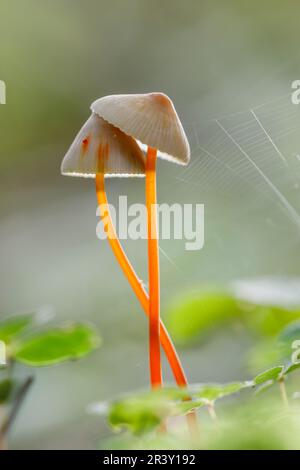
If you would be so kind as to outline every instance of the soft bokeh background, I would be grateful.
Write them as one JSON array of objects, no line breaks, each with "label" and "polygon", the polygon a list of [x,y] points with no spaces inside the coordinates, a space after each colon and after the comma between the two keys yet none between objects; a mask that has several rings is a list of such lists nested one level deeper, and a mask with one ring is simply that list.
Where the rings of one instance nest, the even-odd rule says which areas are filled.
[{"label": "soft bokeh background", "polygon": [[[60,177],[60,162],[75,134],[89,114],[89,104],[96,98],[106,94],[163,91],[173,99],[191,140],[193,156],[190,168],[184,169],[166,162],[159,162],[158,188],[160,201],[205,203],[205,248],[198,252],[185,252],[184,241],[161,241],[162,314],[175,296],[205,284],[222,284],[238,279],[268,276],[286,277],[299,275],[299,191],[300,163],[299,110],[290,100],[291,82],[300,78],[298,41],[300,6],[291,0],[255,0],[251,2],[212,0],[125,0],[26,0],[2,0],[0,8],[0,78],[7,84],[7,105],[0,105],[0,211],[1,215],[0,236],[0,316],[43,309],[56,311],[56,321],[85,320],[95,324],[103,337],[103,346],[83,362],[35,371],[36,381],[11,435],[11,445],[16,448],[95,448],[98,440],[110,434],[104,421],[85,412],[88,404],[147,384],[147,324],[138,303],[131,292],[106,243],[96,239],[96,205],[93,181]],[[181,350],[183,361],[190,381],[221,381],[243,378],[247,351],[252,339],[242,331],[217,332],[208,342]],[[109,180],[110,201],[117,202],[118,194],[128,194],[131,202],[143,202],[144,181]],[[142,279],[147,279],[146,244],[129,241],[124,245]],[[166,367],[167,380],[172,378]]]}]

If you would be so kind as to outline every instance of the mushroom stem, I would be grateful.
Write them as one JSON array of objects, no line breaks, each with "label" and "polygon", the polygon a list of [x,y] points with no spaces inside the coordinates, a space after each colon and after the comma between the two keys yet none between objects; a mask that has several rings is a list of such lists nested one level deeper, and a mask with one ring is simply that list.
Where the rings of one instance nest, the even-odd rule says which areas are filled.
[{"label": "mushroom stem", "polygon": [[146,199],[148,230],[148,260],[149,282],[149,336],[150,374],[151,384],[153,388],[162,387],[162,382],[161,360],[159,335],[160,333],[160,294],[159,271],[158,237],[157,222],[156,179],[156,165],[157,153],[156,149],[148,147],[146,163]]},{"label": "mushroom stem", "polygon": [[[104,173],[97,173],[96,178],[96,192],[99,206],[101,212],[101,216],[105,221],[104,229],[107,234],[109,243],[129,283],[137,297],[146,315],[149,316],[149,300],[147,292],[144,288],[141,280],[139,279],[126,255],[118,238],[111,218],[105,190]],[[187,380],[181,363],[171,339],[163,323],[161,321],[160,334],[160,340],[175,378],[177,384],[182,387],[188,386]]]},{"label": "mushroom stem", "polygon": [[[139,301],[146,315],[149,316],[149,298],[141,280],[139,279],[123,249],[121,244],[117,236],[111,217],[105,189],[105,183],[104,172],[96,173],[96,191],[98,203],[100,209],[101,217],[104,222],[104,229],[106,233],[112,250],[120,266]],[[179,387],[188,387],[188,382],[181,363],[175,348],[164,324],[160,320],[160,341],[163,348],[172,371],[176,382]],[[197,427],[197,417],[195,412],[190,412],[187,416],[192,430]]]}]

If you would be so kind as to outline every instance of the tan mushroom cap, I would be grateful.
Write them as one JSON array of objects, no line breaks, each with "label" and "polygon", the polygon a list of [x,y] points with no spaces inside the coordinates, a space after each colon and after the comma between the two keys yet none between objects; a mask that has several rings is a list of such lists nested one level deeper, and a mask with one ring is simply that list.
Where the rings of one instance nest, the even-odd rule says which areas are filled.
[{"label": "tan mushroom cap", "polygon": [[97,115],[93,113],[80,130],[64,158],[61,167],[61,174],[70,176],[93,177],[100,171],[104,171],[105,176],[117,177],[140,176],[144,176],[145,172],[145,156],[135,140]]},{"label": "tan mushroom cap", "polygon": [[112,95],[103,97],[95,101],[91,106],[92,111],[137,140],[142,144],[155,148],[159,151],[158,156],[165,159],[173,161],[179,164],[186,165],[190,159],[190,147],[185,133],[179,118],[172,102],[169,97],[162,93],[151,93],[147,94]]}]

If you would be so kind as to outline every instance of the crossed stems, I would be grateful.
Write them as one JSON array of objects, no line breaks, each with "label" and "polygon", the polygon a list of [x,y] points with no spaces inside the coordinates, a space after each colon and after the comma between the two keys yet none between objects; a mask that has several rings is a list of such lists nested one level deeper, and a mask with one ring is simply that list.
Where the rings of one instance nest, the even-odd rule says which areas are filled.
[{"label": "crossed stems", "polygon": [[[177,385],[181,387],[186,387],[188,383],[181,363],[171,339],[163,323],[160,319],[159,310],[159,269],[156,212],[156,150],[149,147],[147,152],[146,175],[146,198],[148,222],[148,245],[149,267],[149,288],[150,300],[141,280],[139,279],[126,255],[118,238],[111,217],[105,189],[105,183],[103,157],[108,157],[109,148],[105,149],[105,156],[100,146],[99,148],[98,158],[99,164],[99,171],[96,175],[96,193],[101,217],[103,221],[105,231],[112,250],[132,289],[140,302],[145,314],[149,317],[150,335],[150,369],[152,387],[159,386],[162,384],[161,373],[160,350],[160,343],[161,343],[173,373]],[[197,421],[195,412],[191,412],[187,414],[190,427],[193,432],[197,429]],[[155,237],[150,236],[154,233]]]}]

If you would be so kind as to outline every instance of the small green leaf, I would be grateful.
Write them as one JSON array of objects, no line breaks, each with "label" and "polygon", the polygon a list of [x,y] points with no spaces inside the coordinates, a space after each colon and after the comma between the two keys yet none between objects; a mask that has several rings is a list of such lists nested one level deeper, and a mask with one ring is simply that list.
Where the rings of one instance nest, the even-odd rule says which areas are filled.
[{"label": "small green leaf", "polygon": [[12,390],[13,384],[13,382],[9,379],[5,379],[0,382],[0,404],[6,403],[9,398]]},{"label": "small green leaf", "polygon": [[167,401],[156,397],[151,398],[151,395],[140,395],[126,398],[112,403],[109,410],[108,419],[112,427],[116,430],[120,430],[123,428],[127,428],[134,434],[139,434],[151,431],[153,429],[158,426],[165,417],[169,415],[170,411],[170,407]]},{"label": "small green leaf", "polygon": [[207,405],[207,400],[205,399],[198,399],[194,400],[184,401],[181,402],[176,404],[177,414],[185,414],[191,411],[196,410],[202,407]]},{"label": "small green leaf", "polygon": [[146,405],[142,402],[135,401],[131,400],[132,401],[117,402],[112,405],[109,412],[108,419],[111,426],[116,430],[120,430],[123,428],[127,428],[134,434],[139,434],[150,431],[159,425],[163,418],[162,413],[165,417],[167,414],[160,409],[156,410],[154,406]]},{"label": "small green leaf", "polygon": [[279,333],[286,325],[300,318],[300,309],[292,309],[284,308],[276,306],[268,305],[253,305],[252,308],[251,315],[245,316],[245,320],[247,325],[257,331],[261,334],[267,337],[272,337],[279,334]]},{"label": "small green leaf", "polygon": [[86,325],[79,324],[59,329],[50,330],[36,335],[19,343],[15,352],[15,359],[20,362],[32,366],[43,366],[55,364],[69,360],[78,359],[85,356],[100,345],[100,339],[94,329]]},{"label": "small green leaf", "polygon": [[192,341],[202,337],[224,325],[231,324],[237,320],[246,327],[254,330],[267,337],[273,337],[279,333],[285,325],[300,319],[300,308],[291,308],[274,305],[260,305],[259,302],[255,303],[249,299],[236,295],[229,289],[225,289],[196,292],[177,300],[171,305],[166,313],[166,320],[168,328],[176,341],[186,344]]},{"label": "small green leaf", "polygon": [[240,317],[242,313],[241,301],[236,300],[229,292],[209,291],[208,292],[196,293],[178,300],[171,306],[167,312],[166,317],[168,328],[176,341],[183,343],[187,343],[227,323],[231,322],[235,319]]},{"label": "small green leaf", "polygon": [[300,368],[300,362],[298,363],[291,363],[287,365],[284,371],[284,375],[287,375]]},{"label": "small green leaf", "polygon": [[218,384],[214,384],[202,385],[197,390],[197,386],[192,386],[191,390],[193,395],[206,400],[213,401],[238,392],[247,386],[247,384],[243,382],[233,382],[235,383],[224,384],[226,385]]},{"label": "small green leaf", "polygon": [[186,413],[205,404],[204,400],[186,401],[182,401],[190,394],[184,389],[169,388],[155,391],[148,391],[129,396],[111,403],[109,407],[108,420],[111,426],[116,430],[120,430],[123,428],[129,429],[134,434],[140,434],[148,432],[157,427],[166,417],[178,415]]},{"label": "small green leaf", "polygon": [[277,348],[280,352],[282,358],[286,359],[290,359],[294,351],[293,346],[294,341],[300,340],[300,322],[297,321],[292,323],[285,328],[280,334],[277,340],[277,345],[276,343]]},{"label": "small green leaf", "polygon": [[271,380],[274,381],[278,380],[282,374],[283,370],[284,370],[284,366],[276,366],[272,368],[265,371],[258,375],[253,379],[253,383],[254,385],[258,385]]},{"label": "small green leaf", "polygon": [[33,319],[33,314],[29,314],[27,315],[23,315],[13,316],[4,320],[0,324],[0,340],[6,342],[4,343],[9,343],[18,336],[25,331],[28,326],[32,323]]},{"label": "small green leaf", "polygon": [[291,347],[293,341],[298,339],[299,341],[300,339],[300,322],[298,321],[293,321],[295,322],[289,324],[280,334],[278,338],[278,340],[289,345]]}]

